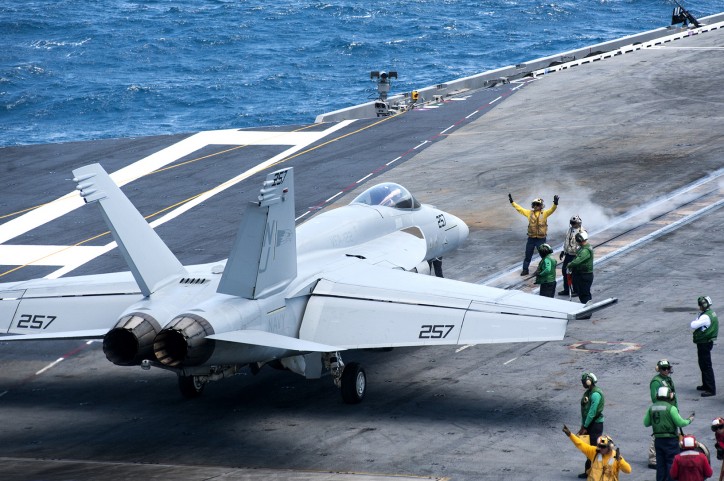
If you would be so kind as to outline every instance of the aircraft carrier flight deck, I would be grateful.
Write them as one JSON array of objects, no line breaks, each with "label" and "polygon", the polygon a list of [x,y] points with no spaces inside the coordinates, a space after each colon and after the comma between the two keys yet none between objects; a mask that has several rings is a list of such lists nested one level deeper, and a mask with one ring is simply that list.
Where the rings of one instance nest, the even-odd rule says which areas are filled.
[{"label": "aircraft carrier flight deck", "polygon": [[[700,373],[688,323],[697,315],[697,297],[711,295],[715,309],[723,302],[721,255],[724,250],[722,175],[724,171],[724,28],[715,28],[672,41],[478,89],[461,89],[396,115],[355,120],[341,118],[314,124],[0,149],[3,188],[0,197],[0,282],[127,270],[96,208],[66,208],[56,200],[74,191],[71,170],[98,161],[110,172],[126,169],[125,193],[184,265],[226,259],[248,202],[255,199],[264,176],[277,168],[294,166],[298,225],[322,211],[347,204],[365,188],[389,180],[407,187],[419,200],[457,215],[471,227],[467,244],[442,260],[446,278],[536,292],[533,283],[519,276],[527,223],[508,203],[508,192],[524,207],[539,196],[548,204],[559,194],[559,208],[550,218],[549,242],[558,252],[569,217],[580,214],[597,253],[592,299],[619,298],[618,304],[583,320],[569,322],[565,340],[553,342],[413,348],[356,352],[353,357],[367,368],[368,393],[361,405],[345,405],[328,376],[313,381],[265,366],[256,376],[249,370],[209,386],[200,398],[186,401],[179,395],[175,377],[166,371],[114,366],[106,360],[99,341],[0,343],[0,402],[2,418],[0,468],[2,480],[141,479],[227,480],[577,479],[585,458],[560,431],[564,424],[577,429],[580,422],[581,372],[593,371],[606,395],[605,426],[634,471],[621,479],[654,480],[655,472],[646,466],[651,431],[641,423],[650,403],[648,386],[658,359],[672,361],[681,414],[696,411],[696,419],[687,430],[713,449],[710,421],[724,414],[723,391],[708,399],[699,396]],[[711,355],[719,383],[724,385],[722,345],[715,345]],[[715,474],[722,463],[711,456]]]}]

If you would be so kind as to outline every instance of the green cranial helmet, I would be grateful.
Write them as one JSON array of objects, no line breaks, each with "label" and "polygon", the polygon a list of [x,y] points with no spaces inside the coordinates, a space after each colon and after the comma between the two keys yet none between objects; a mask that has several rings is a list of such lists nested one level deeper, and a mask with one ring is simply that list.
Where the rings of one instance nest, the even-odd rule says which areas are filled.
[{"label": "green cranial helmet", "polygon": [[551,254],[553,251],[550,245],[549,245],[545,243],[537,247],[539,253],[541,257],[545,257],[547,255]]},{"label": "green cranial helmet", "polygon": [[708,296],[700,296],[697,301],[699,306],[705,310],[711,307],[712,306],[712,302],[710,297]]}]

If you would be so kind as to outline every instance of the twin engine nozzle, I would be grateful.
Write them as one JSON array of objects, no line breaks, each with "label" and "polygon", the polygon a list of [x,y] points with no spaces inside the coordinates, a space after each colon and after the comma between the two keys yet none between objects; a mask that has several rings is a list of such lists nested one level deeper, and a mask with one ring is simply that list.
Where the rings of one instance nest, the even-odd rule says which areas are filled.
[{"label": "twin engine nozzle", "polygon": [[105,335],[102,347],[108,360],[117,365],[125,366],[138,365],[145,359],[155,359],[162,364],[170,367],[193,366],[201,364],[210,358],[214,350],[215,341],[205,338],[215,332],[207,320],[194,314],[183,314],[173,319],[163,330],[157,320],[148,314],[140,312],[133,312],[122,317],[113,329]]}]

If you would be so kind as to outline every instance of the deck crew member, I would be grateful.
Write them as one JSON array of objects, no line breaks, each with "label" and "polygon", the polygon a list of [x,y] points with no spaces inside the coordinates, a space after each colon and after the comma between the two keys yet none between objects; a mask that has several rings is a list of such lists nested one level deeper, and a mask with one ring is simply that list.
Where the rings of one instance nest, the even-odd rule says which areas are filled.
[{"label": "deck crew member", "polygon": [[669,474],[672,479],[680,481],[702,481],[712,476],[713,472],[706,455],[697,449],[697,443],[696,438],[692,435],[685,435],[679,442],[681,452],[675,456]]},{"label": "deck crew member", "polygon": [[617,481],[619,478],[619,472],[622,471],[627,474],[631,473],[631,467],[627,461],[621,456],[620,449],[615,446],[611,438],[605,435],[598,437],[595,445],[589,445],[584,442],[576,435],[571,432],[568,427],[564,425],[563,431],[573,443],[587,458],[591,464],[586,477],[590,481]]},{"label": "deck crew member", "polygon": [[588,234],[584,231],[576,234],[575,239],[579,247],[575,258],[567,265],[567,271],[571,271],[573,278],[573,284],[577,290],[579,299],[581,303],[585,304],[592,299],[591,291],[594,275],[593,276],[594,253],[593,249],[588,240]]},{"label": "deck crew member", "polygon": [[694,418],[694,412],[686,419],[681,417],[676,406],[672,403],[674,396],[669,387],[663,386],[658,389],[656,401],[646,412],[643,422],[645,427],[652,427],[655,445],[657,466],[656,481],[670,481],[670,470],[675,456],[680,450],[678,440],[677,428],[688,426]]},{"label": "deck crew member", "polygon": [[702,379],[702,384],[695,389],[702,391],[701,397],[715,396],[716,392],[716,388],[714,374],[711,359],[711,351],[718,334],[718,319],[715,312],[712,309],[712,302],[710,296],[702,296],[698,298],[698,303],[701,313],[690,325],[693,332],[693,341],[697,347],[698,363],[701,371]]},{"label": "deck crew member", "polygon": [[563,261],[561,269],[563,276],[563,289],[557,294],[563,296],[569,296],[567,295],[577,296],[577,293],[573,286],[569,286],[569,280],[566,274],[567,266],[575,257],[578,249],[578,245],[575,240],[575,235],[581,232],[586,232],[582,225],[582,219],[577,215],[573,215],[569,221],[570,225],[566,233],[563,245],[563,248],[560,254],[560,260]]},{"label": "deck crew member", "polygon": [[[670,361],[663,359],[658,361],[655,368],[657,374],[650,380],[650,392],[651,402],[654,403],[657,401],[657,394],[659,387],[669,387],[674,395],[671,403],[678,408],[678,402],[675,393],[675,385],[670,375],[673,371]],[[649,450],[648,467],[656,469],[656,453],[653,438]]]},{"label": "deck crew member", "polygon": [[[580,435],[589,434],[589,444],[594,446],[598,438],[602,435],[604,418],[603,412],[605,401],[602,390],[597,385],[597,378],[594,373],[582,373],[581,380],[582,385],[585,390],[581,399],[581,426],[576,435]],[[585,472],[577,476],[585,480],[591,466],[591,460],[587,459],[585,466]]]},{"label": "deck crew member", "polygon": [[535,249],[546,242],[548,224],[547,219],[557,208],[559,196],[554,194],[553,206],[545,211],[543,199],[539,198],[532,201],[531,210],[526,209],[515,203],[510,192],[508,195],[511,205],[522,215],[528,218],[528,228],[527,233],[528,237],[525,252],[525,256],[522,267],[521,276],[529,275],[529,266]]},{"label": "deck crew member", "polygon": [[552,298],[555,296],[556,280],[556,267],[557,263],[551,254],[553,251],[550,245],[544,243],[538,247],[538,250],[541,260],[536,271],[536,277],[535,284],[540,284],[540,295]]}]

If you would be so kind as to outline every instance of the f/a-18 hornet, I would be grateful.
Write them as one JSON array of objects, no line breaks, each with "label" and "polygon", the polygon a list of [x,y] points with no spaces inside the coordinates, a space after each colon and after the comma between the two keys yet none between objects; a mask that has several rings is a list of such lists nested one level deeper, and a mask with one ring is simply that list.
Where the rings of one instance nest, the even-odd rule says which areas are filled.
[{"label": "f/a-18 hornet", "polygon": [[183,396],[199,396],[206,384],[234,374],[247,365],[254,371],[268,362],[315,380],[328,371],[346,403],[359,403],[364,397],[367,383],[365,371],[357,362],[343,363],[341,352],[356,349],[562,340],[569,320],[579,318],[616,301],[612,298],[590,306],[431,276],[427,261],[450,253],[466,239],[469,228],[460,218],[428,205],[421,205],[402,185],[384,182],[365,191],[346,206],[321,213],[295,229],[293,168],[268,173],[258,196],[244,215],[229,260],[210,264],[183,266],[99,164],[92,164],[73,171],[78,190],[86,203],[97,203],[131,272],[125,272],[0,284],[0,332],[19,335],[2,337],[3,341],[49,339],[103,339],[103,350],[108,360],[119,366],[159,367],[176,373]]}]

